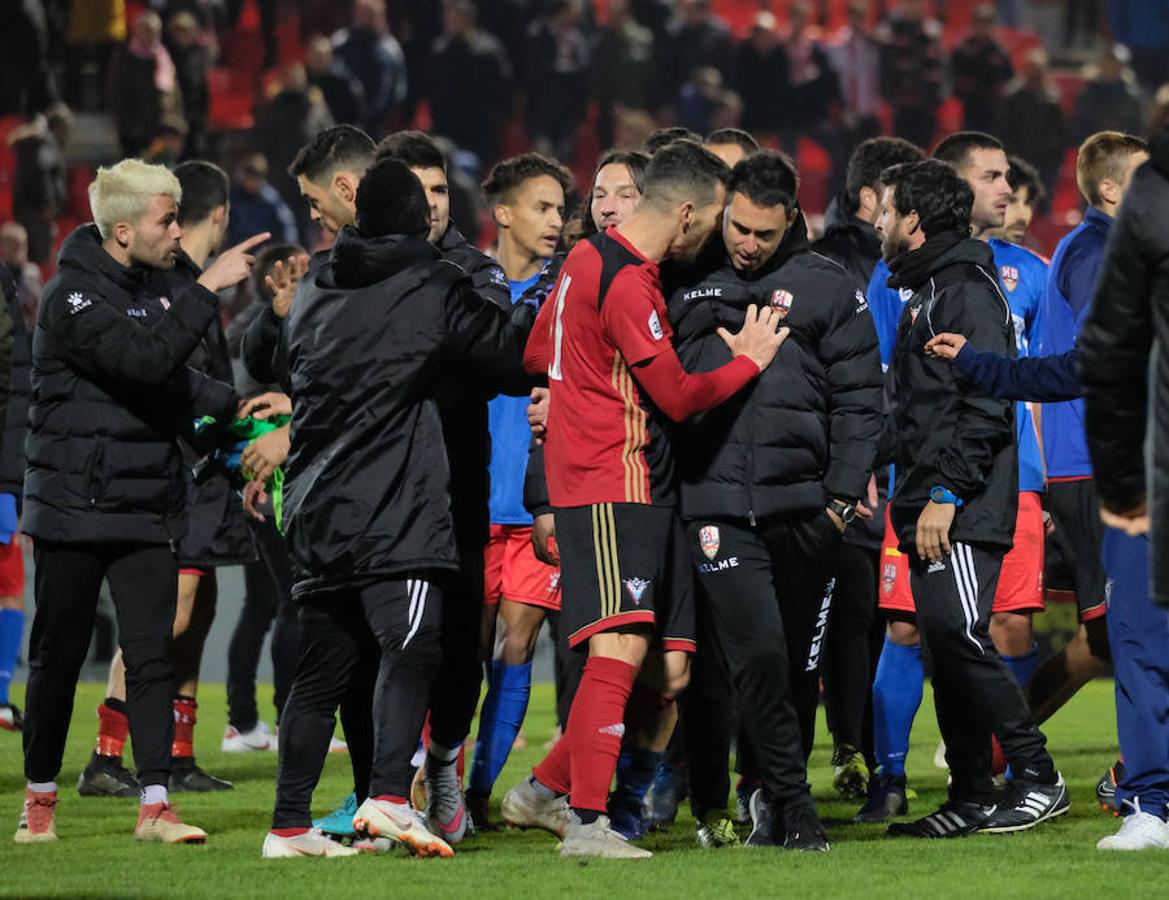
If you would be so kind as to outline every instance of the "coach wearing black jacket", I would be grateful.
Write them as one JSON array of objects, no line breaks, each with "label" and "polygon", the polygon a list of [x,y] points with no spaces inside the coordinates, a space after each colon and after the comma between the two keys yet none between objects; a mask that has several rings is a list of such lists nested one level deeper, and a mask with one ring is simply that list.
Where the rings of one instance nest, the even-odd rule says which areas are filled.
[{"label": "coach wearing black jacket", "polygon": [[334,710],[346,691],[375,695],[367,673],[378,669],[374,715],[376,738],[369,798],[356,816],[370,834],[399,840],[423,855],[451,853],[407,804],[413,770],[411,765],[440,654],[441,578],[459,567],[448,492],[449,470],[433,388],[453,366],[481,380],[506,386],[523,380],[519,331],[512,330],[508,314],[476,293],[461,269],[445,261],[425,237],[428,226],[427,202],[417,179],[397,160],[382,160],[366,173],[357,192],[356,229],[342,228],[327,263],[302,288],[287,323],[293,406],[292,451],[286,468],[285,530],[297,573],[294,596],[300,603],[304,643],[298,672],[282,720],[277,805],[265,855],[287,855],[297,831],[309,827],[311,794],[327,752]]},{"label": "coach wearing black jacket", "polygon": [[[831,594],[831,580],[843,529],[865,492],[881,428],[881,373],[876,333],[862,293],[839,265],[809,249],[805,222],[796,205],[797,173],[783,154],[764,151],[745,158],[732,171],[719,256],[707,269],[672,289],[668,306],[681,360],[688,371],[709,371],[726,362],[729,354],[717,331],[740,321],[748,304],[769,305],[780,312],[792,335],[755,386],[685,428],[676,445],[682,508],[701,589],[700,599],[738,695],[743,725],[763,782],[763,796],[775,814],[758,819],[750,843],[795,845],[805,849],[826,849],[806,780],[806,755],[811,750],[817,694],[819,655]],[[725,746],[719,749],[721,774],[712,773],[711,809],[720,808],[727,794]],[[692,763],[712,755],[694,748]],[[818,835],[821,846],[808,845]]]},{"label": "coach wearing black jacket", "polygon": [[[891,273],[889,287],[913,292],[900,317],[892,367],[892,422],[897,440],[895,490],[890,502],[892,523],[909,562],[918,626],[933,659],[935,703],[951,775],[950,798],[940,810],[914,822],[892,825],[889,832],[916,837],[952,837],[979,831],[1020,831],[1068,810],[1067,792],[1046,750],[1044,736],[1033,723],[1019,687],[998,656],[989,637],[988,622],[1003,556],[1012,544],[1017,500],[1017,455],[1012,402],[990,398],[945,361],[925,355],[924,345],[943,330],[966,335],[980,347],[1013,357],[1014,340],[1009,306],[999,289],[992,253],[985,244],[968,237],[972,190],[946,164],[931,160],[898,166],[886,172],[882,215],[878,224]],[[990,732],[997,734],[1013,770],[1012,795],[997,806],[992,803]]]},{"label": "coach wearing black jacket", "polygon": [[184,371],[185,362],[216,314],[215,293],[245,278],[252,258],[245,251],[265,234],[223,253],[189,290],[171,297],[158,295],[154,272],[174,266],[181,231],[176,220],[179,183],[165,168],[128,160],[98,173],[89,194],[97,225],[82,226],[65,241],[57,274],[47,287],[34,338],[24,529],[35,539],[37,609],[32,631],[24,750],[29,789],[48,795],[60,768],[78,674],[87,653],[100,584],[108,578],[116,609],[126,672],[129,719],[144,801],[138,836],[158,840],[199,840],[203,833],[177,822],[165,804],[172,734],[173,671],[168,652],[178,578],[175,549],[186,528],[186,491],[176,436],[183,423],[204,412],[229,419],[237,405],[231,389]]}]

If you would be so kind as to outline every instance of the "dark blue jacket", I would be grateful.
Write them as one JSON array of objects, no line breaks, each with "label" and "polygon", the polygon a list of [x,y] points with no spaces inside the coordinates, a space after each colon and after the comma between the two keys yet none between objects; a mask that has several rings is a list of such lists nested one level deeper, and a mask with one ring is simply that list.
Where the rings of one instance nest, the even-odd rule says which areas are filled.
[{"label": "dark blue jacket", "polygon": [[967,342],[954,361],[961,372],[980,388],[998,399],[1004,399],[1046,403],[1059,402],[1079,398],[1081,391],[1077,368],[1078,351],[1074,347],[1068,352],[1054,356],[1012,358],[990,351],[977,351]]}]

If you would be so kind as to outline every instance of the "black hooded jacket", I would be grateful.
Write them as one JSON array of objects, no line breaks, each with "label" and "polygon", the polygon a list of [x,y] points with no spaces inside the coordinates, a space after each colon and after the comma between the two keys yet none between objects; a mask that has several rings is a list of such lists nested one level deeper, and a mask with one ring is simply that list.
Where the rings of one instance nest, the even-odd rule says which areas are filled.
[{"label": "black hooded jacket", "polygon": [[882,426],[882,379],[876,332],[863,295],[839,265],[810,249],[801,215],[768,262],[749,277],[739,274],[723,252],[715,265],[671,285],[668,308],[680,359],[688,372],[707,372],[727,363],[732,356],[716,329],[739,330],[748,304],[767,305],[784,312],[784,322],[792,332],[758,380],[730,401],[682,427],[675,445],[681,488],[682,510],[684,517],[754,519],[775,516],[800,516],[822,510],[832,497],[856,501],[864,496]]},{"label": "black hooded jacket", "polygon": [[[1152,141],[1150,162],[1137,170],[1110,233],[1091,310],[1079,337],[1080,377],[1084,389],[1086,429],[1096,483],[1102,500],[1113,510],[1127,511],[1146,499],[1153,521],[1154,541],[1169,528],[1169,416],[1164,409],[1169,392],[1169,357],[1165,349],[1169,340],[1169,131],[1167,127]],[[1154,599],[1169,607],[1169,553],[1152,552]]]},{"label": "black hooded jacket", "polygon": [[46,287],[34,336],[23,530],[31,536],[50,541],[173,544],[186,532],[186,489],[176,436],[203,413],[229,419],[237,402],[231,388],[186,367],[186,361],[216,316],[216,296],[197,284],[173,294],[157,270],[122,266],[103,249],[96,226],[83,224],[66,239],[60,254],[58,271]]},{"label": "black hooded jacket", "polygon": [[340,232],[328,260],[302,290],[286,322],[293,405],[292,451],[286,466],[285,532],[298,574],[294,594],[299,600],[363,579],[393,577],[402,573],[456,568],[458,561],[448,488],[451,479],[434,387],[457,370],[483,390],[525,389],[528,381],[521,364],[525,330],[513,327],[511,315],[477,293],[461,268],[442,260],[437,249],[421,238],[395,236],[367,239],[348,227]]},{"label": "black hooded jacket", "polygon": [[874,227],[852,215],[844,213],[846,199],[839,197],[827,222],[824,235],[812,245],[812,249],[833,260],[846,269],[862,291],[866,291],[876,265],[881,256],[880,239]]},{"label": "black hooded jacket", "polygon": [[948,331],[964,335],[976,347],[1014,358],[1015,342],[1009,305],[999,290],[992,249],[980,241],[952,232],[933,236],[918,250],[902,254],[891,262],[888,287],[914,291],[901,313],[891,368],[892,403],[891,422],[896,442],[895,483],[891,506],[892,523],[904,552],[915,547],[916,522],[935,485],[947,488],[964,502],[956,510],[951,540],[1010,548],[1014,536],[1017,505],[1017,453],[1013,402],[994,399],[973,385],[953,363],[925,356],[924,346],[934,335]]},{"label": "black hooded jacket", "polygon": [[[7,267],[0,265],[0,294],[6,302],[0,312],[0,373],[8,372],[6,402],[0,406],[5,422],[0,453],[0,492],[16,495],[19,506],[23,491],[26,439],[30,392],[31,338],[26,328],[17,283]],[[10,345],[10,355],[4,352],[6,345]]]}]

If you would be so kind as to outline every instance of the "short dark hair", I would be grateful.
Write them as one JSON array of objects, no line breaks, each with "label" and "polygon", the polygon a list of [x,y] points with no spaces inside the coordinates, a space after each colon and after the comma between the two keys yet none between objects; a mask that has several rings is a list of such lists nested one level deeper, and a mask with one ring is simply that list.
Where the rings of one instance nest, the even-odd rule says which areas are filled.
[{"label": "short dark hair", "polygon": [[375,162],[387,158],[398,159],[411,168],[438,168],[447,171],[447,160],[433,139],[426,133],[416,130],[403,130],[385,137],[376,145]]},{"label": "short dark hair", "polygon": [[684,127],[678,126],[674,126],[659,129],[651,134],[644,142],[643,149],[651,157],[664,147],[668,146],[678,141],[690,141],[701,144],[703,139],[700,134]]},{"label": "short dark hair", "polygon": [[[644,181],[650,158],[646,153],[635,150],[612,149],[605,153],[597,164],[590,189],[590,193],[598,175],[602,169],[611,164],[624,165],[628,170],[640,194],[644,192]],[[590,200],[581,203],[580,215],[582,236],[595,233],[598,229],[592,216]]]},{"label": "short dark hair", "polygon": [[741,193],[757,206],[768,207],[782,206],[789,212],[794,208],[798,194],[798,176],[795,164],[786,154],[775,150],[761,150],[740,160],[732,170],[727,190],[728,194]]},{"label": "short dark hair", "polygon": [[204,222],[216,208],[223,206],[228,202],[230,183],[227,173],[217,165],[203,160],[191,160],[179,164],[173,171],[183,191],[176,220],[181,227]]},{"label": "short dark hair", "polygon": [[573,184],[573,177],[567,168],[554,160],[535,152],[528,152],[499,162],[493,167],[482,187],[490,205],[509,202],[518,188],[525,182],[531,179],[544,176],[551,177],[559,183],[566,194],[571,191]]},{"label": "short dark hair", "polygon": [[970,153],[976,150],[1004,150],[1003,143],[993,136],[982,132],[972,131],[960,131],[947,136],[934,148],[933,157],[958,169],[965,167]]},{"label": "short dark hair", "polygon": [[879,189],[881,173],[891,166],[923,159],[927,156],[923,149],[910,141],[894,137],[875,137],[862,142],[853,152],[848,162],[845,186],[845,198],[849,212],[854,213],[860,208],[860,190],[867,187],[875,191]]},{"label": "short dark hair", "polygon": [[1046,195],[1046,190],[1037,170],[1028,162],[1017,156],[1008,156],[1009,167],[1007,177],[1008,183],[1014,193],[1025,188],[1028,192],[1027,205],[1034,207],[1039,206]]},{"label": "short dark hair", "polygon": [[737,146],[749,155],[759,150],[760,146],[757,140],[748,132],[742,129],[733,127],[727,127],[714,130],[708,134],[704,140],[705,146],[722,145],[733,145]]},{"label": "short dark hair", "polygon": [[319,183],[323,178],[342,168],[347,168],[360,175],[366,171],[374,160],[375,146],[373,139],[362,130],[351,125],[337,125],[320,132],[301,148],[289,167],[288,173],[295,178],[302,175],[311,181]]},{"label": "short dark hair", "polygon": [[383,159],[372,166],[361,179],[357,189],[355,222],[358,232],[367,238],[393,234],[424,237],[430,229],[429,204],[420,181],[406,164],[396,159]]},{"label": "short dark hair", "polygon": [[652,155],[644,178],[643,203],[670,204],[690,200],[702,207],[714,201],[716,185],[725,185],[729,179],[730,171],[722,160],[705,147],[688,140],[681,140],[664,147]]},{"label": "short dark hair", "polygon": [[1097,206],[1102,200],[1099,190],[1100,184],[1105,179],[1117,180],[1121,178],[1129,156],[1141,152],[1147,152],[1148,144],[1143,138],[1117,131],[1102,131],[1089,136],[1080,146],[1077,153],[1076,170],[1077,187],[1092,206]]},{"label": "short dark hair", "polygon": [[973,192],[968,183],[957,173],[952,165],[935,158],[893,166],[882,174],[882,183],[894,187],[893,202],[898,213],[903,216],[916,209],[923,233],[928,238],[946,231],[954,231],[969,234],[971,210],[973,203]]},{"label": "short dark hair", "polygon": [[264,278],[272,273],[276,261],[284,261],[291,257],[307,253],[305,249],[297,244],[287,243],[269,243],[257,252],[250,277],[250,283],[253,297],[271,299],[268,294]]}]

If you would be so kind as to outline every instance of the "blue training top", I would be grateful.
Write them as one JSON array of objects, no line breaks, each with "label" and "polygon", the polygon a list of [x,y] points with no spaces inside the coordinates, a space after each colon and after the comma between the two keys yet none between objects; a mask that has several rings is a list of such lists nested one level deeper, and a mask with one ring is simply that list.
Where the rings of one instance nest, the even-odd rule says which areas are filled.
[{"label": "blue training top", "polygon": [[[530,400],[526,396],[516,397],[499,395],[488,403],[491,455],[489,467],[490,481],[490,523],[495,524],[525,526],[531,525],[533,520],[523,505],[523,488],[531,436],[526,410]],[[509,281],[512,304],[517,303],[522,295],[538,281],[542,270],[530,278],[522,281]]]},{"label": "blue training top", "polygon": [[[1060,241],[1054,254],[1044,295],[1033,328],[1032,354],[1046,356],[1063,354],[1075,347],[1078,333],[1090,309],[1098,270],[1103,257],[1107,237],[1113,220],[1105,213],[1089,207],[1082,223]],[[1083,401],[1077,400],[1045,405],[1042,413],[1043,445],[1049,478],[1087,477],[1093,474],[1085,436]]]},{"label": "blue training top", "polygon": [[[993,252],[1001,286],[1008,301],[1015,330],[1017,355],[1023,357],[1030,355],[1034,321],[1043,297],[1048,275],[1048,267],[1040,257],[1024,247],[992,237],[989,244]],[[1029,404],[1019,402],[1016,409],[1019,476],[1019,491],[1043,492],[1044,488],[1044,466]]]}]

